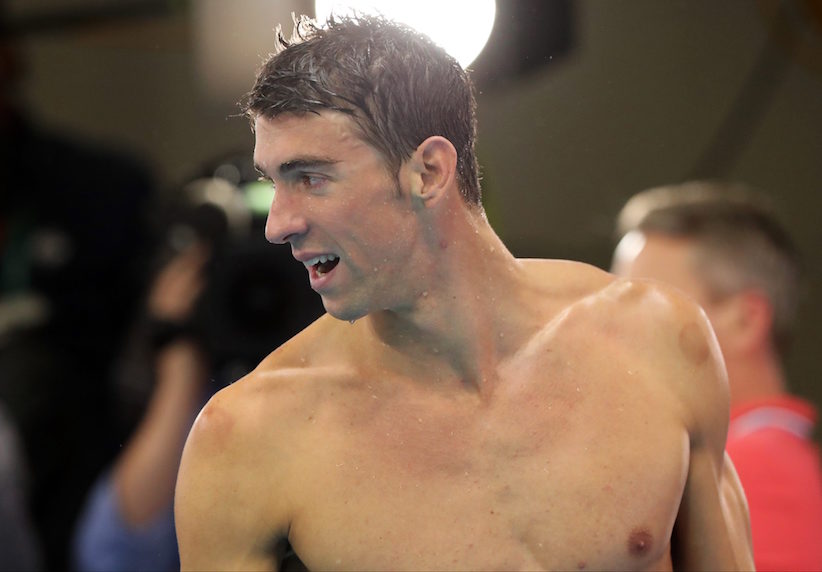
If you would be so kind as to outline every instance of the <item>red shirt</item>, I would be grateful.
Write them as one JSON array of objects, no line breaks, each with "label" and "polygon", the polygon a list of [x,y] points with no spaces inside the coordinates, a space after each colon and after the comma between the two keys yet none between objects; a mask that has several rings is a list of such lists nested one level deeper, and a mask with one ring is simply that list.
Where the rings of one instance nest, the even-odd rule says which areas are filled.
[{"label": "red shirt", "polygon": [[749,504],[756,570],[822,570],[822,469],[818,448],[810,438],[816,419],[816,411],[810,403],[792,396],[782,396],[745,404],[732,408],[726,449],[737,470]]}]

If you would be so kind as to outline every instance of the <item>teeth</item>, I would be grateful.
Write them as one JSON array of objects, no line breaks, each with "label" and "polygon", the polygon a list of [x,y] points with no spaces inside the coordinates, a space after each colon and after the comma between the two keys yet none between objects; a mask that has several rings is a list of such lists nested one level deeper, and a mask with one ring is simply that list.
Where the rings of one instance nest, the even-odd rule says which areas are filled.
[{"label": "teeth", "polygon": [[324,262],[336,260],[338,257],[333,254],[325,254],[313,258],[309,260],[304,263],[306,267],[310,267],[320,263],[324,263]]}]

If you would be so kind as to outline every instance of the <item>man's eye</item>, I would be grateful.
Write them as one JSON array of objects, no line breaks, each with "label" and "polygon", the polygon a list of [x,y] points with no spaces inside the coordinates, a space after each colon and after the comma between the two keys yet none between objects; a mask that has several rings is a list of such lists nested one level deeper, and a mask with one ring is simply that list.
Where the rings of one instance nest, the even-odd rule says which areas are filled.
[{"label": "man's eye", "polygon": [[305,186],[310,188],[314,188],[319,186],[325,183],[325,179],[319,176],[307,174],[301,175],[301,183]]}]

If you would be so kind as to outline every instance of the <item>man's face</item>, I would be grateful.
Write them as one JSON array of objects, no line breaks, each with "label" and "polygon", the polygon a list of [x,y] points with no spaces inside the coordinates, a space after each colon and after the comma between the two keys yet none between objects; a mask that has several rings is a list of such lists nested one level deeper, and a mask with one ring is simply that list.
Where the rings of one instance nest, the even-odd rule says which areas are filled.
[{"label": "man's face", "polygon": [[412,283],[413,248],[417,239],[417,221],[406,193],[401,193],[382,156],[359,137],[353,120],[338,112],[324,112],[320,114],[285,115],[270,119],[258,117],[255,123],[256,142],[254,157],[258,169],[275,183],[275,190],[266,225],[266,238],[273,243],[290,243],[293,255],[306,265],[312,288],[320,294],[327,311],[339,319],[353,320],[380,309],[393,309],[402,303],[407,293],[402,291],[402,286]]}]

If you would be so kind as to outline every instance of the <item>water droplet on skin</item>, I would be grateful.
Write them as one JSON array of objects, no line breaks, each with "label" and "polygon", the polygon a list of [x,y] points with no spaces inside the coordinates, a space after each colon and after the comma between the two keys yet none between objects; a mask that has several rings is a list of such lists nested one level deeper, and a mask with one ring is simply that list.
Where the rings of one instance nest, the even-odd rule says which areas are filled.
[{"label": "water droplet on skin", "polygon": [[421,423],[422,423],[423,419],[422,421],[422,418],[418,418],[418,422]]},{"label": "water droplet on skin", "polygon": [[579,386],[577,386],[576,389],[577,392],[580,392],[581,390]]},{"label": "water droplet on skin", "polygon": [[350,320],[349,319],[349,323],[353,325],[353,323],[354,325],[356,320],[352,320],[354,319]]},{"label": "water droplet on skin", "polygon": [[495,251],[495,247],[491,247],[490,250],[491,253],[494,253]]},{"label": "water droplet on skin", "polygon": [[306,361],[307,361],[305,357],[301,357],[300,359],[301,363],[306,363]]},{"label": "water droplet on skin", "polygon": [[500,331],[499,336],[500,338],[504,338],[505,336],[505,334],[501,332]]},{"label": "water droplet on skin", "polygon": [[373,270],[374,273],[377,273],[379,271],[378,267],[374,267]]},{"label": "water droplet on skin", "polygon": [[427,291],[423,291],[422,294],[423,297],[427,297],[428,296],[428,292]]}]

